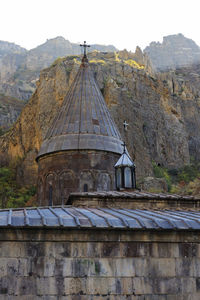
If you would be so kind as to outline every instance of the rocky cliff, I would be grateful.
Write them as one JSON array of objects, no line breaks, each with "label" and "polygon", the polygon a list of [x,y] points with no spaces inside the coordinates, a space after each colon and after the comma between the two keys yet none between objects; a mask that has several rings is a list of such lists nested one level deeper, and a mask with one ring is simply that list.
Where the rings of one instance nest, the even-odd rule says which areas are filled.
[{"label": "rocky cliff", "polygon": [[174,69],[178,67],[183,67],[198,63],[200,63],[200,48],[194,41],[190,39],[185,37],[181,33],[176,35],[171,35],[164,37],[162,43],[156,42],[152,42],[149,46],[145,48],[144,52],[148,55],[152,62],[152,63],[156,70],[161,71],[165,71],[170,69]]},{"label": "rocky cliff", "polygon": [[0,94],[0,134],[1,134],[9,129],[16,121],[21,111],[25,104],[24,102],[18,99]]},{"label": "rocky cliff", "polygon": [[[0,41],[0,92],[6,95],[19,98],[19,99],[28,100],[34,91],[36,86],[36,82],[39,78],[39,73],[41,69],[48,67],[53,63],[56,58],[61,57],[68,55],[74,55],[81,54],[81,50],[79,44],[72,43],[62,37],[58,37],[56,38],[47,40],[45,43],[29,51],[14,44],[2,41]],[[114,46],[95,45],[91,45],[91,51],[95,50],[104,51],[108,52],[117,50]]]},{"label": "rocky cliff", "polygon": [[[174,73],[164,73],[158,76],[152,73],[148,59],[138,48],[135,54],[125,51],[114,53],[100,53],[96,51],[88,55],[91,67],[108,106],[123,137],[128,144],[128,148],[137,165],[137,176],[141,178],[152,175],[152,161],[158,164],[172,169],[178,168],[190,162],[190,155],[195,155],[198,160],[200,139],[199,127],[200,113],[198,84],[200,77],[195,76],[195,84],[188,84],[187,78],[181,77]],[[18,177],[22,183],[35,183],[37,175],[37,165],[34,160],[47,130],[61,104],[80,65],[80,56],[69,56],[58,60],[49,68],[42,71],[34,94],[23,110],[20,117],[11,130],[0,139],[1,156],[5,159],[6,154],[9,160],[21,160],[18,169]],[[129,125],[129,129],[124,137],[123,124],[124,119]]]}]

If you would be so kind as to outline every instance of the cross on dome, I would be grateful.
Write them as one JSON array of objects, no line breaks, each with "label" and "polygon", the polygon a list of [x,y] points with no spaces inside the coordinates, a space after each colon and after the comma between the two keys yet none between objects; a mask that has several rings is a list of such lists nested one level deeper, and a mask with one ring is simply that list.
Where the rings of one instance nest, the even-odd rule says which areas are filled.
[{"label": "cross on dome", "polygon": [[86,41],[84,41],[84,44],[80,44],[80,46],[84,48],[84,57],[86,57],[86,48],[91,46],[89,45],[88,44],[87,46]]}]

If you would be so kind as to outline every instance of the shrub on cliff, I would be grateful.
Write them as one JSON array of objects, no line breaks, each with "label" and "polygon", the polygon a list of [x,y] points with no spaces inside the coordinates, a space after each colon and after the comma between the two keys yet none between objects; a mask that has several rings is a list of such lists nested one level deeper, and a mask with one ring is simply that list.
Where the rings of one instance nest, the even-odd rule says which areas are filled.
[{"label": "shrub on cliff", "polygon": [[33,186],[19,187],[21,186],[17,185],[15,177],[16,173],[14,168],[10,167],[3,167],[1,168],[0,169],[0,208],[22,207],[26,206],[26,204],[30,199],[31,197],[35,195],[37,189]]}]

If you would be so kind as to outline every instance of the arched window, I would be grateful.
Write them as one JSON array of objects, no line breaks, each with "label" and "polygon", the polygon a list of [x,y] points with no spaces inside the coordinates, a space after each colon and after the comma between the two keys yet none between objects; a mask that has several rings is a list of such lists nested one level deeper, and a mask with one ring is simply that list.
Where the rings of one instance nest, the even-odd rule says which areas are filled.
[{"label": "arched window", "polygon": [[132,186],[132,175],[131,168],[129,167],[125,167],[124,174],[124,175],[125,188],[131,188]]},{"label": "arched window", "polygon": [[88,192],[88,185],[86,184],[84,184],[83,189],[84,192]]},{"label": "arched window", "polygon": [[51,206],[53,205],[53,190],[52,185],[49,185],[49,200],[48,198],[49,202],[48,200],[49,206]]}]

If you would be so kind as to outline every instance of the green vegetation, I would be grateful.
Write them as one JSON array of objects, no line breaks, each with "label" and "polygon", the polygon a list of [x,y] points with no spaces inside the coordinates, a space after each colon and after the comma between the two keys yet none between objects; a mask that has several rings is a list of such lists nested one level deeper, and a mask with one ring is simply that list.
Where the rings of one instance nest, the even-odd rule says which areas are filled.
[{"label": "green vegetation", "polygon": [[62,63],[65,59],[65,57],[59,57],[51,64],[51,68],[52,66],[56,66],[58,64]]},{"label": "green vegetation", "polygon": [[167,169],[167,168],[162,167],[158,165],[154,162],[152,162],[153,167],[154,175],[156,178],[163,178],[165,179],[168,186],[168,191],[170,192],[172,185],[172,183],[171,178]]},{"label": "green vegetation", "polygon": [[163,178],[166,180],[168,187],[168,191],[172,193],[187,194],[195,194],[195,190],[197,190],[200,186],[200,162],[198,162],[192,161],[191,164],[185,166],[179,169],[168,169],[158,165],[154,162],[152,164],[153,166],[154,176],[158,178]]},{"label": "green vegetation", "polygon": [[27,205],[30,198],[34,196],[36,193],[36,188],[33,186],[28,186],[22,187],[17,184],[16,179],[16,169],[13,167],[1,167],[0,170],[0,208],[8,208],[23,207]]}]

